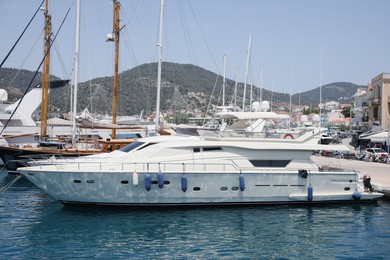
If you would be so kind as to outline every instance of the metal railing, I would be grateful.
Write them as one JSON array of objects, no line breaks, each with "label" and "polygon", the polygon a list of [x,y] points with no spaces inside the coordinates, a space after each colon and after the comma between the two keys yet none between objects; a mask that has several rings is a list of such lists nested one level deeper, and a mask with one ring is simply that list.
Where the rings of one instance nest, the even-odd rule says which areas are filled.
[{"label": "metal railing", "polygon": [[125,172],[129,171],[156,172],[160,171],[165,172],[197,172],[201,171],[216,172],[223,172],[230,171],[239,173],[240,169],[233,163],[213,163],[191,162],[180,163],[176,162],[147,162],[143,163],[111,161],[93,161],[89,160],[81,161],[76,161],[71,162],[68,160],[62,160],[56,161],[51,159],[43,161],[34,161],[29,163],[29,166],[36,166],[43,170],[45,166],[50,165],[61,171],[85,171],[92,172],[96,171],[103,172]]}]

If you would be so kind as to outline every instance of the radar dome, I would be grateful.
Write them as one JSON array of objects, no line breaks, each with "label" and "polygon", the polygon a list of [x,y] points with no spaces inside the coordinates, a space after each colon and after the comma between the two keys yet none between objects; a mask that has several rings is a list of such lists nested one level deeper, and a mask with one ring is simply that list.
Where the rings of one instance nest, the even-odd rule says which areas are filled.
[{"label": "radar dome", "polygon": [[270,105],[268,101],[262,101],[261,104],[261,110],[264,111],[268,111],[270,109]]},{"label": "radar dome", "polygon": [[317,114],[313,115],[313,119],[312,117],[313,122],[320,122],[320,116]]},{"label": "radar dome", "polygon": [[252,103],[252,109],[255,111],[260,111],[260,107],[261,107],[259,102],[256,101]]},{"label": "radar dome", "polygon": [[8,94],[6,90],[2,89],[0,89],[0,100],[1,102],[9,100],[8,99]]}]

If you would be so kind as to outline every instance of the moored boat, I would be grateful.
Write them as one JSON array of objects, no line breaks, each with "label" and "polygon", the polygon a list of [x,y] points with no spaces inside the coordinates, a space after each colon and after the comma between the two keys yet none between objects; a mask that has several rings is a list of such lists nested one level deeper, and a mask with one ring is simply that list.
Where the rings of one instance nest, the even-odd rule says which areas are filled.
[{"label": "moored boat", "polygon": [[[320,136],[319,131],[311,130],[294,139],[287,139],[215,136],[211,137],[194,137],[162,136],[140,139],[112,155],[110,154],[84,158],[66,163],[53,161],[45,164],[17,169],[32,182],[57,200],[66,205],[92,205],[149,207],[164,206],[216,206],[276,204],[362,202],[375,201],[382,197],[381,193],[366,191],[356,172],[326,167],[318,167],[310,158],[313,150],[321,150],[325,146],[318,143]],[[326,149],[343,150],[347,147],[336,145],[326,145]]]},{"label": "moored boat", "polygon": [[40,142],[40,146],[36,147],[30,146],[28,145],[20,147],[14,146],[15,147],[0,146],[0,158],[4,165],[1,167],[6,169],[9,174],[17,174],[17,168],[29,165],[29,161],[43,160],[54,157],[58,158],[62,158],[86,156],[101,153],[105,153],[117,150],[133,142],[135,139],[101,139],[97,140],[92,140],[91,143],[86,141],[83,143],[79,142],[77,147],[68,147],[67,143],[63,142]]}]

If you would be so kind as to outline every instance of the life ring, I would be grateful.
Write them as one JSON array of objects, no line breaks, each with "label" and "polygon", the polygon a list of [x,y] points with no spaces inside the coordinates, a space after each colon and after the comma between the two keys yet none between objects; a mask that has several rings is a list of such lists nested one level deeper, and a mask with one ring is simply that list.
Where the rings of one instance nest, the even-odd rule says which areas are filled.
[{"label": "life ring", "polygon": [[294,137],[290,134],[285,134],[283,138],[284,139],[294,139]]}]

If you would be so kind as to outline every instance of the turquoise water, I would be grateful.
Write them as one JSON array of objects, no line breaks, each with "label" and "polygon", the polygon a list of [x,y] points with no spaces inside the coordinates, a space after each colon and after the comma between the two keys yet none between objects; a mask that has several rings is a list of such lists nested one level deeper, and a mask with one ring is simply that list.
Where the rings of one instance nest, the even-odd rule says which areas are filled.
[{"label": "turquoise water", "polygon": [[[267,259],[271,258],[300,259],[325,258],[388,259],[390,255],[390,203],[382,200],[374,204],[326,206],[278,206],[239,208],[156,210],[79,208],[65,207],[53,200],[25,179],[21,179],[0,196],[0,259],[86,259],[90,258],[103,259]],[[0,178],[0,187],[13,178],[1,173]]]}]

